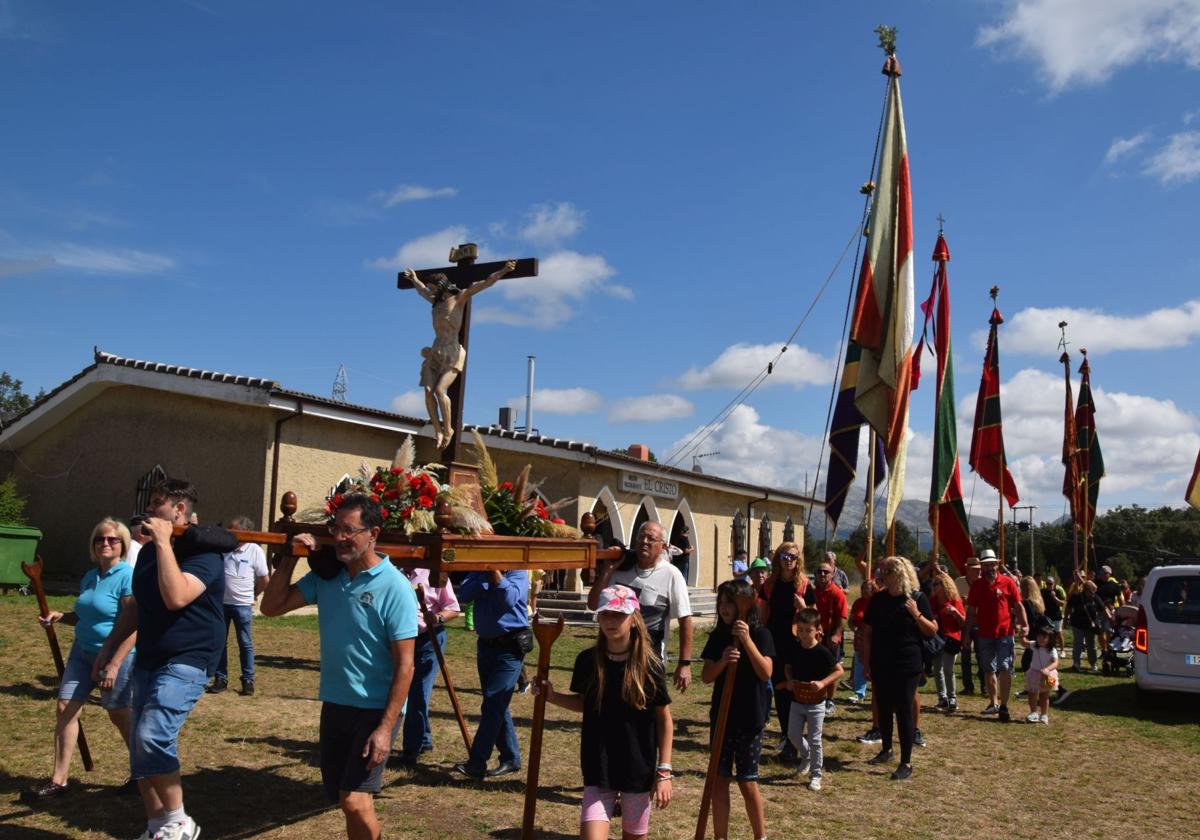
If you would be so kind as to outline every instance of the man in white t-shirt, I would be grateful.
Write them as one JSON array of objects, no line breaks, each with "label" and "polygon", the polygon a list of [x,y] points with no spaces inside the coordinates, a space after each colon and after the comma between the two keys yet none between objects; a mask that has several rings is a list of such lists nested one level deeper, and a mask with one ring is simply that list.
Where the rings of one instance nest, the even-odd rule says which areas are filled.
[{"label": "man in white t-shirt", "polygon": [[670,562],[666,547],[665,532],[659,523],[647,521],[638,531],[632,556],[627,554],[623,560],[605,564],[595,579],[588,595],[588,609],[597,609],[601,591],[612,585],[625,585],[637,594],[640,610],[656,650],[665,663],[671,620],[678,619],[680,629],[680,654],[674,674],[674,683],[677,690],[685,692],[691,681],[691,658],[693,635],[692,613],[686,583],[679,569]]},{"label": "man in white t-shirt", "polygon": [[[241,664],[241,696],[249,696],[255,693],[254,672],[254,652],[251,628],[253,605],[256,597],[265,589],[270,577],[265,554],[261,546],[251,543],[240,543],[235,550],[224,556],[225,587],[223,606],[227,639],[229,624],[235,625]],[[207,689],[208,693],[220,693],[228,687],[228,645],[222,645],[221,655],[212,684]],[[231,530],[255,530],[254,522],[247,517],[239,516],[230,521]]]},{"label": "man in white t-shirt", "polygon": [[131,539],[124,561],[132,567],[136,566],[138,554],[142,546],[149,542],[152,538],[149,533],[144,532],[142,526],[147,519],[145,515],[139,514],[132,517],[129,522],[129,528]]}]

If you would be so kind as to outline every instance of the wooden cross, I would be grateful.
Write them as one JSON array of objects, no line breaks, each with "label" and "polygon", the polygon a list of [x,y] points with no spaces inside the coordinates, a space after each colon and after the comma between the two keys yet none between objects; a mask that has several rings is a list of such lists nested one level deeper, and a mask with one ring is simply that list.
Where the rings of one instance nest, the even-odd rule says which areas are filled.
[{"label": "wooden cross", "polygon": [[[442,274],[460,290],[465,290],[488,277],[505,266],[504,262],[477,263],[478,247],[475,243],[466,243],[452,249],[448,258],[455,266],[417,270],[416,275],[426,285],[432,285],[434,275]],[[462,419],[467,370],[465,361],[463,368],[449,389],[451,404],[451,424],[454,434],[449,443],[442,452],[442,462],[448,466],[457,461],[463,423]],[[538,262],[536,257],[516,260],[516,268],[507,274],[506,278],[538,276]],[[469,341],[471,302],[468,297],[463,309],[463,318],[458,339],[460,345],[469,353]],[[398,277],[398,289],[414,289],[412,282],[402,273]]]}]

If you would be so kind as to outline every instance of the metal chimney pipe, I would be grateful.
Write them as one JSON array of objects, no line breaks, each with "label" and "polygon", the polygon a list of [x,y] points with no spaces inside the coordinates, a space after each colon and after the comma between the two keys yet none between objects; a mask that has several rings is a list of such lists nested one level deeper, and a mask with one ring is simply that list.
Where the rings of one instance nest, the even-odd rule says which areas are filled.
[{"label": "metal chimney pipe", "polygon": [[530,354],[527,358],[527,385],[525,405],[525,428],[527,434],[533,434],[533,403],[534,383],[536,356]]}]

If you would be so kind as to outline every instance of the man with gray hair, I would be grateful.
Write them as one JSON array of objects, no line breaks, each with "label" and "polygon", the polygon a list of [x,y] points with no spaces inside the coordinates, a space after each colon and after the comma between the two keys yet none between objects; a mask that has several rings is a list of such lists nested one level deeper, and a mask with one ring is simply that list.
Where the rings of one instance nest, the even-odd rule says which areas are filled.
[{"label": "man with gray hair", "polygon": [[636,533],[634,550],[615,563],[606,563],[596,576],[588,595],[588,608],[596,611],[602,590],[612,585],[625,585],[635,592],[655,652],[665,661],[671,619],[678,619],[680,630],[680,654],[674,674],[674,683],[677,690],[685,692],[691,681],[693,629],[692,615],[686,583],[680,571],[669,560],[664,529],[658,522],[646,521]]},{"label": "man with gray hair", "polygon": [[825,559],[831,566],[833,570],[833,582],[844,592],[849,592],[850,581],[847,573],[838,565],[836,552],[831,551],[827,551],[825,555]]},{"label": "man with gray hair", "polygon": [[[241,696],[252,696],[255,692],[254,649],[251,628],[254,599],[267,587],[269,572],[264,551],[258,544],[240,542],[235,549],[223,557],[225,580],[223,604],[225,631],[223,638],[227,641],[230,623],[234,625],[238,644],[241,668]],[[212,684],[206,689],[208,693],[221,693],[228,687],[228,644],[222,644],[220,657]],[[255,523],[247,516],[238,516],[231,519],[230,528],[236,531],[255,531]]]}]

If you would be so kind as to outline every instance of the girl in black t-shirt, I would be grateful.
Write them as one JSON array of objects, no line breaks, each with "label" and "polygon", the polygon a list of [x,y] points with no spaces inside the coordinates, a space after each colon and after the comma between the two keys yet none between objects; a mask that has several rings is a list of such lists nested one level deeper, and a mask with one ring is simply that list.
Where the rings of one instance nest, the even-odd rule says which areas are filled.
[{"label": "girl in black t-shirt", "polygon": [[623,837],[644,838],[648,832],[651,803],[665,809],[672,796],[671,765],[673,727],[664,669],[650,641],[635,592],[619,584],[602,590],[596,614],[601,629],[595,646],[577,655],[569,693],[556,692],[547,679],[535,691],[545,690],[548,702],[583,715],[580,756],[584,785],[580,836],[586,840],[607,838],[617,802],[621,803]]},{"label": "girl in black t-shirt", "polygon": [[750,609],[746,621],[738,620],[737,601],[739,597],[753,599],[755,594],[750,582],[734,579],[721,584],[717,592],[717,612],[720,619],[708,639],[701,655],[705,663],[701,676],[702,682],[714,684],[710,712],[710,731],[715,731],[716,718],[727,675],[727,663],[735,663],[734,683],[723,743],[709,746],[720,751],[712,801],[714,837],[727,838],[730,815],[730,783],[735,774],[755,839],[766,837],[764,804],[758,785],[758,763],[762,747],[762,735],[770,711],[771,679],[775,649],[770,632],[759,624],[758,609]]}]

